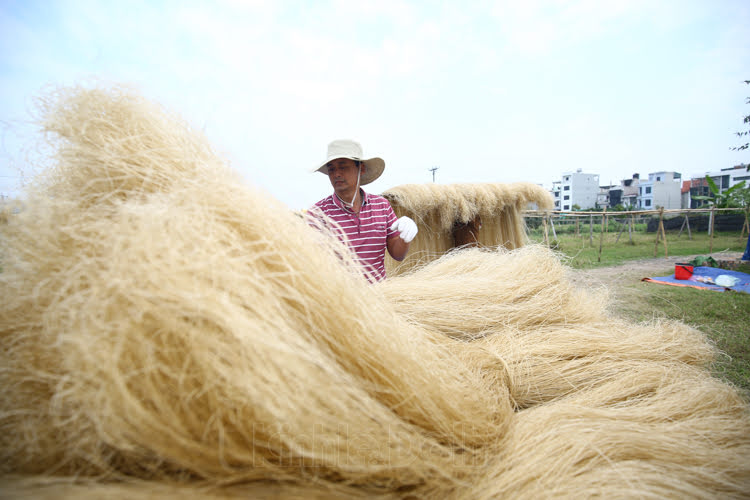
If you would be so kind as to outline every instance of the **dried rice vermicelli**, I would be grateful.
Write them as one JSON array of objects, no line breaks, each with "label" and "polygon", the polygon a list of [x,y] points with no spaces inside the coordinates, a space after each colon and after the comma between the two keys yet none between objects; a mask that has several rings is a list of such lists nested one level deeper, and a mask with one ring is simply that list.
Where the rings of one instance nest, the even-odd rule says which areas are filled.
[{"label": "dried rice vermicelli", "polygon": [[267,478],[305,482],[365,483],[373,489],[449,484],[462,479],[461,465],[502,435],[512,415],[507,393],[483,386],[479,373],[452,359],[418,327],[407,323],[356,273],[349,273],[326,247],[340,244],[323,238],[269,196],[242,186],[200,137],[136,96],[96,89],[62,92],[45,123],[62,137],[56,168],[38,183],[32,202],[3,231],[2,324],[2,464],[5,472],[183,477],[225,482]]},{"label": "dried rice vermicelli", "polygon": [[[0,388],[0,487],[12,497],[152,497],[275,498],[383,496],[440,498],[643,497],[741,498],[750,490],[750,418],[747,405],[735,389],[713,378],[706,368],[716,353],[698,331],[675,322],[631,323],[608,316],[606,294],[577,289],[556,255],[540,247],[460,250],[372,287],[337,240],[319,232],[270,196],[244,185],[203,138],[178,119],[128,88],[61,89],[42,102],[43,124],[58,148],[53,167],[29,188],[22,210],[0,226]],[[479,184],[447,197],[432,209],[435,223],[473,214],[481,206],[496,214],[536,195]]]},{"label": "dried rice vermicelli", "polygon": [[483,247],[514,249],[523,246],[526,242],[525,222],[522,213],[531,203],[542,209],[550,209],[553,204],[550,194],[540,186],[529,183],[515,183],[511,184],[493,183],[471,184],[465,183],[444,185],[437,184],[403,185],[392,188],[382,194],[390,201],[398,216],[409,216],[417,222],[420,231],[410,245],[410,251],[405,260],[399,263],[387,257],[386,266],[390,276],[403,273],[414,267],[433,261],[454,247],[453,228],[455,224],[465,224],[479,217],[483,225],[476,235],[477,243]]}]

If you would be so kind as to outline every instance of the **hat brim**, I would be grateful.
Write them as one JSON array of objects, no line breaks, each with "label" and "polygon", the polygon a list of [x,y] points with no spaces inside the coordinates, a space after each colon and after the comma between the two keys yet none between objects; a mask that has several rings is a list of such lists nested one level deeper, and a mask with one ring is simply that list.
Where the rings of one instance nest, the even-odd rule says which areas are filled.
[{"label": "hat brim", "polygon": [[385,163],[383,159],[376,157],[364,160],[348,156],[336,156],[328,159],[325,163],[318,167],[313,169],[313,172],[318,171],[328,176],[328,170],[327,163],[333,160],[341,158],[347,158],[356,161],[362,161],[366,167],[364,172],[360,178],[360,185],[365,185],[374,181],[382,175],[385,167]]}]

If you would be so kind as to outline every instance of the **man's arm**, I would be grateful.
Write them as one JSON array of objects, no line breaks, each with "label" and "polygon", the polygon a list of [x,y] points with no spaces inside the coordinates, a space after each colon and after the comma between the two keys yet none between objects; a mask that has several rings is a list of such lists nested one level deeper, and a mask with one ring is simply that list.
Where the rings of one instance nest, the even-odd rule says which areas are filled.
[{"label": "man's arm", "polygon": [[409,247],[409,243],[407,243],[398,235],[394,235],[387,239],[386,244],[389,255],[395,260],[398,261],[402,261],[408,253]]}]

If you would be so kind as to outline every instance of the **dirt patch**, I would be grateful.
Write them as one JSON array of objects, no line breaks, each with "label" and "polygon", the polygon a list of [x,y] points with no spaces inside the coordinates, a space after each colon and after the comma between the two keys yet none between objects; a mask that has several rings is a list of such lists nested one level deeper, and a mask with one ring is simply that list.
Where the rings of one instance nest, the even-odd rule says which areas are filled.
[{"label": "dirt patch", "polygon": [[[661,257],[629,261],[620,265],[575,271],[575,280],[595,280],[604,284],[620,285],[623,280],[637,282],[643,278],[661,275],[668,275],[674,273],[674,265],[679,262],[687,262],[699,255],[676,257]],[[736,260],[742,257],[742,252],[721,252],[712,254],[715,260]]]}]

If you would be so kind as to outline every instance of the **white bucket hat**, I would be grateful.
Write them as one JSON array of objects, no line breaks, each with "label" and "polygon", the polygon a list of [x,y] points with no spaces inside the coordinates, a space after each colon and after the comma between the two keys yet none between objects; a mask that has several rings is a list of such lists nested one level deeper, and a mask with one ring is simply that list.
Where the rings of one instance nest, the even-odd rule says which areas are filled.
[{"label": "white bucket hat", "polygon": [[360,185],[365,185],[374,181],[383,173],[385,165],[384,160],[378,157],[367,159],[363,159],[362,147],[357,141],[346,139],[332,141],[328,146],[327,155],[327,160],[321,165],[313,169],[313,172],[318,171],[328,176],[328,170],[327,163],[338,158],[347,158],[357,161],[361,161],[365,164],[366,168],[360,179]]}]

